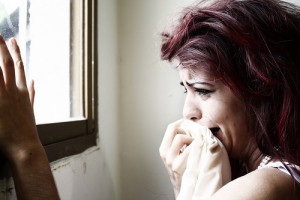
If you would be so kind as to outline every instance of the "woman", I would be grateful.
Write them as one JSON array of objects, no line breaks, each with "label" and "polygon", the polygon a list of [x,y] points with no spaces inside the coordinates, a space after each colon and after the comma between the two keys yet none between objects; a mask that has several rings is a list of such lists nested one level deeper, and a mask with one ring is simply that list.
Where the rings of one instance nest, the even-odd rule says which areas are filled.
[{"label": "woman", "polygon": [[193,138],[186,134],[177,134],[182,132],[180,126],[184,120],[190,120],[209,128],[215,137],[219,139],[224,146],[231,160],[233,179],[210,197],[210,199],[249,199],[253,200],[260,199],[300,199],[298,188],[300,183],[299,175],[300,157],[300,110],[299,106],[300,98],[300,10],[297,6],[277,0],[220,0],[203,2],[190,7],[185,10],[177,25],[169,32],[162,33],[164,38],[161,50],[163,60],[174,61],[179,61],[178,69],[181,80],[187,94],[183,112],[184,119],[169,125],[160,148],[160,153],[170,175],[176,197],[180,193],[181,183],[181,178],[193,144]]}]

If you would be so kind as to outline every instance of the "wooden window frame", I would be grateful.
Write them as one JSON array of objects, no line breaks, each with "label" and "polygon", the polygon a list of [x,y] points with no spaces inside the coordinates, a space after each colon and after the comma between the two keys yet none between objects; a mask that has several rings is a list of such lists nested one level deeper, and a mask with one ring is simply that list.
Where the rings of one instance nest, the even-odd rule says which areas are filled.
[{"label": "wooden window frame", "polygon": [[80,153],[92,146],[97,145],[97,109],[96,111],[97,95],[96,89],[97,83],[97,59],[96,61],[97,53],[97,0],[83,0],[83,38],[82,42],[83,48],[83,74],[84,78],[83,85],[83,92],[84,96],[83,100],[84,108],[83,106],[84,119],[55,123],[43,124],[37,125],[40,139],[45,149],[50,162],[72,155]]}]

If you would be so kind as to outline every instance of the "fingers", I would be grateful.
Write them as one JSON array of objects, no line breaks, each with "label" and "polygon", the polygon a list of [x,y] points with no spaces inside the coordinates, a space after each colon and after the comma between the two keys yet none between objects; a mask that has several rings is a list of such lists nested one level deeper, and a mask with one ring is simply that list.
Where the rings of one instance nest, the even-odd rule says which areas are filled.
[{"label": "fingers", "polygon": [[184,133],[179,127],[183,120],[179,120],[169,125],[168,126],[165,134],[162,141],[161,145],[159,149],[160,154],[162,158],[165,158],[168,151],[173,142],[175,135],[182,133],[184,134]]},{"label": "fingers", "polygon": [[[182,175],[185,169],[186,169],[186,165],[190,151],[191,146],[189,145],[188,145],[183,152],[178,155],[172,160],[171,159],[169,160],[170,166],[172,170],[172,172]],[[191,139],[188,141],[190,145],[191,141],[192,143],[192,139]]]},{"label": "fingers", "polygon": [[203,155],[203,148],[205,148],[204,145],[205,145],[204,142],[198,139],[194,139],[193,144],[192,146],[191,144],[191,150],[187,161],[186,172],[187,170],[190,174],[191,175],[198,175],[200,163],[204,156]]},{"label": "fingers", "polygon": [[14,86],[15,84],[15,73],[13,60],[8,49],[6,44],[2,36],[0,36],[0,65],[3,72],[3,76],[6,87],[10,88]]},{"label": "fingers", "polygon": [[19,47],[15,39],[16,38],[13,38],[9,40],[9,48],[11,55],[12,58],[14,63],[15,68],[16,84],[18,88],[26,88],[26,80],[24,67],[23,62],[21,56]]},{"label": "fingers", "polygon": [[[166,162],[168,165],[168,166],[173,168],[173,171],[175,171],[173,167],[173,159],[174,161],[177,156],[178,158],[178,155],[183,155],[179,157],[185,157],[188,151],[187,151],[189,146],[188,146],[193,140],[191,137],[183,134],[177,134],[174,139],[172,144],[166,156]],[[185,150],[182,151],[183,147],[186,147]]]},{"label": "fingers", "polygon": [[[192,143],[193,139],[191,136],[186,134],[180,127],[183,120],[179,120],[169,125],[167,129],[161,144],[159,151],[162,159],[169,173],[175,194],[179,192],[180,188],[182,175],[186,167],[186,162],[188,158],[189,150],[189,145]],[[185,149],[182,147],[186,147]]]},{"label": "fingers", "polygon": [[0,36],[0,64],[2,72],[2,74],[0,74],[0,87],[1,89],[8,88],[13,88],[16,86],[20,88],[26,88],[26,81],[24,68],[20,53],[20,50],[15,39],[14,38],[9,40],[8,44],[6,44],[2,36]]}]

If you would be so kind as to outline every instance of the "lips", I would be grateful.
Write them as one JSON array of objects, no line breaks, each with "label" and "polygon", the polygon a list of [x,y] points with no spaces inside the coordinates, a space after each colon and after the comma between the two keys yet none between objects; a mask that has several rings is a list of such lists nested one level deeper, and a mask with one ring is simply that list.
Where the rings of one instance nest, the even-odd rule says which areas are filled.
[{"label": "lips", "polygon": [[210,129],[212,133],[214,133],[220,130],[220,128],[216,127],[212,127],[214,128],[208,128]]}]

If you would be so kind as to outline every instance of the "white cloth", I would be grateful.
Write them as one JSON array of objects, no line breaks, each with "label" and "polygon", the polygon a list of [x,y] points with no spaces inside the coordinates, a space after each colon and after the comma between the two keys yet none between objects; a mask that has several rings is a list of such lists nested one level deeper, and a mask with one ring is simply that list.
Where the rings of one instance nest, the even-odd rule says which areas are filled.
[{"label": "white cloth", "polygon": [[181,184],[181,188],[177,200],[191,200],[193,199],[202,200],[210,198],[214,193],[231,180],[231,169],[229,159],[226,151],[223,145],[212,133],[209,129],[194,122],[190,121],[185,121],[181,126],[185,133],[193,137],[194,139],[191,145],[191,150],[188,158],[186,170],[184,171]]}]

